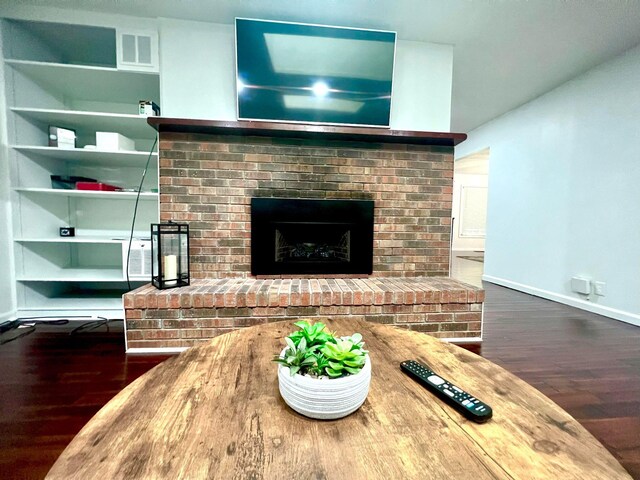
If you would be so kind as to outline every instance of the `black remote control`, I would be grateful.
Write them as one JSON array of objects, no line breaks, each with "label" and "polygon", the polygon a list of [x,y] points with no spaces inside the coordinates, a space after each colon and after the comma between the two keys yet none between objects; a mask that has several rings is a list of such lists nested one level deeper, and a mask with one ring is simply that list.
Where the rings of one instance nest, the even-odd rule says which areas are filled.
[{"label": "black remote control", "polygon": [[438,375],[427,366],[413,360],[408,360],[400,364],[402,370],[446,402],[467,418],[478,423],[484,423],[492,417],[492,410],[489,406]]}]

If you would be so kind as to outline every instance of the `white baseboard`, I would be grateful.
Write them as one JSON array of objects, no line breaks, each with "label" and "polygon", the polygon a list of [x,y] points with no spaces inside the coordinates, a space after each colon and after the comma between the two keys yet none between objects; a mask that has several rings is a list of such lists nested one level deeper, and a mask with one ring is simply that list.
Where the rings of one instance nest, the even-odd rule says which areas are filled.
[{"label": "white baseboard", "polygon": [[449,343],[464,344],[475,343],[482,343],[483,340],[482,337],[464,337],[460,338],[441,338],[441,340],[446,342]]},{"label": "white baseboard", "polygon": [[483,275],[482,280],[526,293],[570,306],[594,313],[637,326],[640,326],[640,315],[596,304],[588,301],[549,291],[489,275]]},{"label": "white baseboard", "polygon": [[6,321],[13,320],[18,317],[17,316],[17,312],[14,310],[6,312],[0,314],[0,322],[4,322]]},{"label": "white baseboard", "polygon": [[190,347],[158,347],[154,348],[130,348],[126,349],[126,354],[177,354],[182,352],[188,349]]}]

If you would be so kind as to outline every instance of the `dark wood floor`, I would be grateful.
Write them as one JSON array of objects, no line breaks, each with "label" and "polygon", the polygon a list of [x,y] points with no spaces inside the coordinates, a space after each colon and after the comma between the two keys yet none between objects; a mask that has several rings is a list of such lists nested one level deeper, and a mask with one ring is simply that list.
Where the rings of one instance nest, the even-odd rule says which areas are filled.
[{"label": "dark wood floor", "polygon": [[[571,414],[603,443],[635,478],[640,479],[640,328],[485,283],[487,294],[485,309],[485,340],[481,348],[472,349],[514,373],[543,392]],[[41,479],[66,445],[99,408],[126,385],[167,357],[159,356],[127,356],[122,352],[122,328],[70,336],[64,326],[41,328],[35,333],[0,347],[0,478]]]}]

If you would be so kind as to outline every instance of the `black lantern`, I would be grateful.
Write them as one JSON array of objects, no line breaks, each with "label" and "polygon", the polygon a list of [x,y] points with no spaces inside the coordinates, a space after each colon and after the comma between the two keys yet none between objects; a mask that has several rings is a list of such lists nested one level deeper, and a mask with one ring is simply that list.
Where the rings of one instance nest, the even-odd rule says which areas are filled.
[{"label": "black lantern", "polygon": [[187,286],[190,284],[189,263],[189,225],[170,222],[165,224],[151,224],[152,266],[152,284],[159,289]]}]

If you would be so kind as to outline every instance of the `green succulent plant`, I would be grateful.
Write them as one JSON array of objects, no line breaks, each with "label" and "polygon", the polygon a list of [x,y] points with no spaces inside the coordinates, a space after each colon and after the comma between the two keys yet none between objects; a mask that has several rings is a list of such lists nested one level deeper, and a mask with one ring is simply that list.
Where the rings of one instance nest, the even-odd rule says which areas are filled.
[{"label": "green succulent plant", "polygon": [[328,359],[328,366],[325,370],[328,375],[333,378],[341,377],[346,373],[351,374],[355,374],[359,372],[365,364],[366,352],[362,348],[363,344],[361,334],[354,334],[350,339],[337,339],[336,343],[328,342],[320,348],[320,352]]},{"label": "green succulent plant", "polygon": [[300,329],[292,333],[288,336],[297,346],[302,338],[306,339],[307,346],[311,347],[319,345],[323,345],[329,340],[333,339],[333,335],[329,332],[325,331],[326,326],[323,322],[319,322],[312,324],[304,320],[293,323]]},{"label": "green succulent plant", "polygon": [[275,356],[274,361],[289,368],[292,376],[297,373],[315,376],[328,376],[332,378],[337,378],[351,374],[356,374],[365,366],[367,352],[364,348],[364,344],[361,334],[356,333],[349,337],[338,338],[326,329],[326,325],[320,322],[312,324],[304,320],[293,324],[300,329],[285,337],[287,347],[282,356]]},{"label": "green succulent plant", "polygon": [[292,376],[302,369],[311,367],[315,362],[315,357],[312,353],[315,348],[316,347],[308,348],[304,338],[300,339],[299,343],[296,345],[290,338],[286,337],[285,340],[289,348],[286,351],[284,357],[276,356],[273,361],[289,367]]}]

